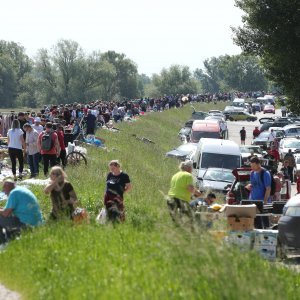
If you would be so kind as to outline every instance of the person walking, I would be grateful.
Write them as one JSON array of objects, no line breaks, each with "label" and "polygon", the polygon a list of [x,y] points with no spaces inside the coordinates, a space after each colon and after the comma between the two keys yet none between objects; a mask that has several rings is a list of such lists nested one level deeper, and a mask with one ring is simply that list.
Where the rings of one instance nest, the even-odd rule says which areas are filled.
[{"label": "person walking", "polygon": [[108,219],[115,221],[119,220],[120,221],[125,221],[124,194],[127,193],[132,189],[132,185],[129,178],[128,174],[121,170],[121,166],[118,160],[113,160],[109,162],[109,172],[106,179],[106,191],[104,197],[104,204],[107,211]]},{"label": "person walking", "polygon": [[38,147],[38,141],[39,133],[34,129],[33,129],[31,124],[27,123],[23,126],[23,128],[26,133],[26,142],[25,140],[27,154],[28,156],[28,161],[30,169],[31,174],[31,178],[38,176],[39,172],[39,161],[40,155]]},{"label": "person walking", "polygon": [[245,127],[242,127],[241,131],[240,129],[240,133],[241,145],[245,145],[246,136],[246,132]]},{"label": "person walking", "polygon": [[12,171],[14,178],[14,180],[17,180],[16,171],[16,162],[18,158],[19,166],[19,174],[18,176],[21,180],[23,175],[22,175],[24,167],[24,161],[23,150],[26,151],[26,147],[24,139],[24,133],[21,129],[20,127],[20,123],[18,119],[14,119],[12,123],[12,127],[8,131],[7,135],[8,139],[8,151],[12,166]]},{"label": "person walking", "polygon": [[57,157],[59,157],[60,151],[60,150],[57,133],[52,131],[52,123],[48,122],[45,127],[45,131],[44,131],[39,135],[38,142],[38,148],[42,156],[43,161],[44,165],[44,175],[47,176],[49,167],[49,162],[51,167],[55,166],[57,163]]}]

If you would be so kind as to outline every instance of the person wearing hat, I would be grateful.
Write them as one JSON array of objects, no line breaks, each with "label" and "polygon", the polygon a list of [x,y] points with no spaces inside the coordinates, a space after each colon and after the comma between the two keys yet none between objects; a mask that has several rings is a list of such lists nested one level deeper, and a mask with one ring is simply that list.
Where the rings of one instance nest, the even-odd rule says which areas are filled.
[{"label": "person wearing hat", "polygon": [[40,117],[36,117],[34,120],[34,125],[33,123],[32,128],[38,132],[40,134],[43,130],[43,126],[41,124],[41,119]]},{"label": "person wearing hat", "polygon": [[193,184],[193,178],[192,174],[193,166],[193,162],[190,160],[180,163],[179,167],[179,171],[172,177],[170,187],[168,194],[170,198],[167,203],[169,207],[171,216],[174,222],[175,220],[175,216],[178,208],[184,212],[190,217],[192,217],[192,214],[189,203],[192,195],[199,197],[203,194],[195,188]]},{"label": "person wearing hat", "polygon": [[36,197],[30,190],[25,187],[16,186],[15,182],[11,179],[5,179],[4,181],[2,190],[8,197],[7,203],[3,209],[0,209],[0,228],[8,229],[13,228],[19,229],[24,228],[28,225],[33,226],[37,226],[43,223],[43,220],[39,204]]}]

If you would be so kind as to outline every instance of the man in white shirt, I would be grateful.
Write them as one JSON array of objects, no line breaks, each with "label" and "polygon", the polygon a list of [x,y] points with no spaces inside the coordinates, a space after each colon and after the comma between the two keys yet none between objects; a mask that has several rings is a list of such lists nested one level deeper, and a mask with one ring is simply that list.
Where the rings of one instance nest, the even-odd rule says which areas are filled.
[{"label": "man in white shirt", "polygon": [[268,140],[271,144],[272,141],[273,143],[276,137],[276,134],[272,128],[271,131],[269,135]]}]

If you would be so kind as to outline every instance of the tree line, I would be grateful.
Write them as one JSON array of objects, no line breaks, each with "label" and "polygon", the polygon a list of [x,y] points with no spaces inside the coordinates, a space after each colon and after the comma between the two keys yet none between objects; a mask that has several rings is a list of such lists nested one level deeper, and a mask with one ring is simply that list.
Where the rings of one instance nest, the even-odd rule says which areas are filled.
[{"label": "tree line", "polygon": [[154,74],[150,77],[144,74],[139,74],[137,64],[122,53],[118,53],[114,51],[85,53],[77,42],[70,40],[60,40],[50,49],[40,49],[34,58],[30,58],[26,53],[25,48],[18,43],[0,40],[0,107],[35,107],[45,104],[55,104],[77,102],[86,103],[96,99],[109,100],[132,99],[144,97],[157,97],[167,94],[181,94],[214,93],[235,90],[244,91],[267,90],[270,84],[265,75],[265,71],[257,57],[253,55],[226,55],[218,57],[213,57],[204,61],[204,67],[191,71],[188,66],[174,65],[169,68],[163,68],[159,74]]}]

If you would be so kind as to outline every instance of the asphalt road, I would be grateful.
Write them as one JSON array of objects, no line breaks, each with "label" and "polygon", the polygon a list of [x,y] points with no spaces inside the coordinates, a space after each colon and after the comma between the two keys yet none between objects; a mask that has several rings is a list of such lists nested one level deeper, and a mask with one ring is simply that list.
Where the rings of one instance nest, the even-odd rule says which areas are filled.
[{"label": "asphalt road", "polygon": [[246,133],[246,139],[245,143],[249,145],[252,141],[252,133],[255,128],[255,126],[259,126],[260,129],[261,125],[258,120],[260,119],[260,118],[265,117],[278,117],[282,116],[280,110],[276,110],[276,114],[264,114],[261,112],[257,112],[256,114],[258,121],[251,122],[245,121],[227,121],[227,125],[229,130],[229,139],[233,141],[234,141],[240,145],[240,135],[239,133],[243,126],[245,127]]}]

